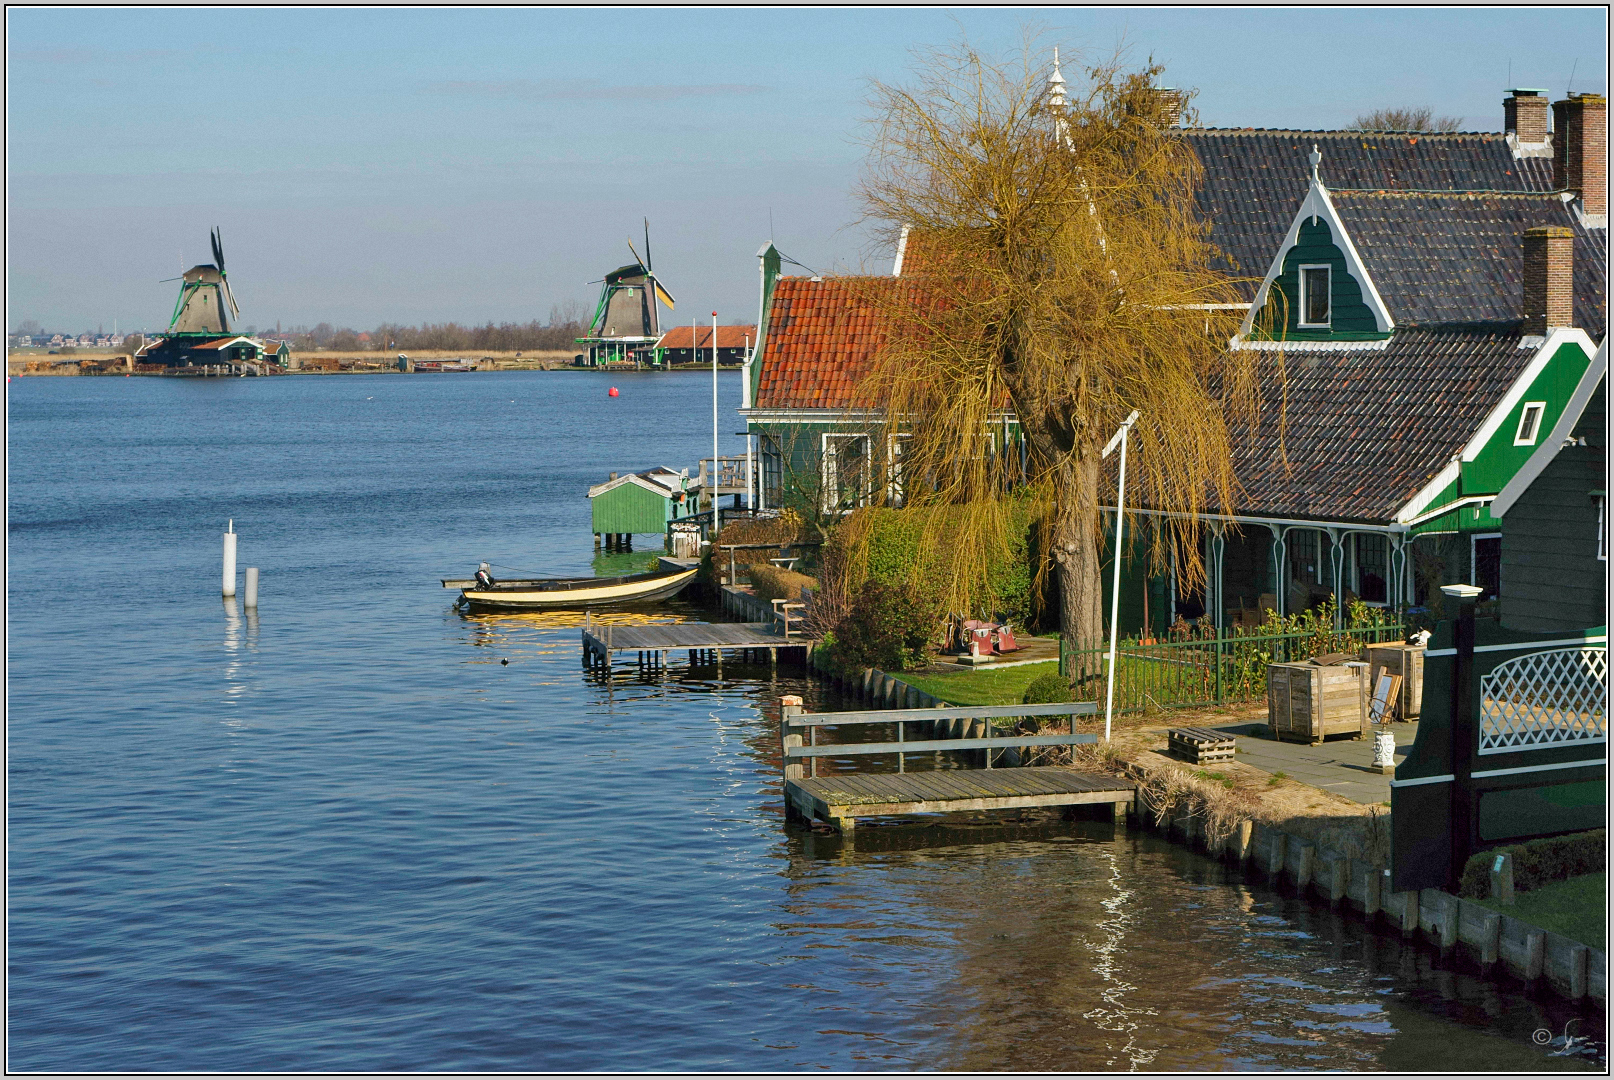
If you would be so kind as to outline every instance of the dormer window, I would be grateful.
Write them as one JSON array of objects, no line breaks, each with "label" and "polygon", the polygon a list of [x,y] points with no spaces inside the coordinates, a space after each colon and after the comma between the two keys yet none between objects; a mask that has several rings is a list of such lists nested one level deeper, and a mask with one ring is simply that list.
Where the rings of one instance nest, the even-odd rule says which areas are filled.
[{"label": "dormer window", "polygon": [[1541,419],[1545,406],[1545,402],[1525,402],[1514,441],[1514,446],[1532,446],[1536,444]]},{"label": "dormer window", "polygon": [[1324,265],[1303,265],[1299,268],[1300,290],[1300,318],[1297,326],[1303,329],[1329,328],[1331,324],[1331,266]]}]

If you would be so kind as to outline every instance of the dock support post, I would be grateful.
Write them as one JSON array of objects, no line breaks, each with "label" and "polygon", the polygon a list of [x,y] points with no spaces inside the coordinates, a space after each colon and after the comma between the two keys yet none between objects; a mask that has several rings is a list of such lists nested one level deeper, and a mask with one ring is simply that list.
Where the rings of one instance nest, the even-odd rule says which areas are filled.
[{"label": "dock support post", "polygon": [[783,756],[783,751],[803,745],[802,737],[796,730],[795,717],[802,713],[802,698],[796,695],[787,695],[781,698],[781,741],[784,776],[786,780],[802,779],[805,771],[799,762]]}]

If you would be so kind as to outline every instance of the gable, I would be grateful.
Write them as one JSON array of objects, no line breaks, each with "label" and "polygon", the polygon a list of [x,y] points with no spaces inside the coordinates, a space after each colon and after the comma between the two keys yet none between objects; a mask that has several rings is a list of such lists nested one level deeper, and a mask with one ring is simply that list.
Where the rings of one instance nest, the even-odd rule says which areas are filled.
[{"label": "gable", "polygon": [[[1489,417],[1463,453],[1460,467],[1463,494],[1467,495],[1499,493],[1549,435],[1563,413],[1590,362],[1589,342],[1560,339],[1565,335],[1555,334],[1542,349],[1541,363],[1533,363]],[[1526,445],[1516,445],[1520,423],[1526,408],[1540,408],[1532,438]]]},{"label": "gable", "polygon": [[1595,447],[1606,447],[1606,401],[1607,343],[1605,339],[1585,370],[1558,419],[1545,433],[1529,457],[1500,490],[1491,510],[1498,517],[1503,516],[1555,459],[1571,437],[1575,436]]},{"label": "gable", "polygon": [[[1273,336],[1285,340],[1326,340],[1377,339],[1383,337],[1376,315],[1364,298],[1364,290],[1351,271],[1343,249],[1334,242],[1334,235],[1327,221],[1315,218],[1302,223],[1295,242],[1282,256],[1281,269],[1267,293],[1267,324],[1273,328]],[[1303,267],[1327,266],[1330,270],[1331,301],[1330,328],[1325,330],[1301,328],[1299,270]]]}]

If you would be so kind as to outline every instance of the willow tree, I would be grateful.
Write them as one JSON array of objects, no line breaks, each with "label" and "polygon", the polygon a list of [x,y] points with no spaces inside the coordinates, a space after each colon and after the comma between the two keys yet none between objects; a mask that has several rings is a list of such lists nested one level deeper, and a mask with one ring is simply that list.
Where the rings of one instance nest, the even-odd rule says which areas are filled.
[{"label": "willow tree", "polygon": [[[1100,645],[1104,630],[1102,564],[1106,546],[1103,506],[1113,504],[1115,482],[1100,455],[1121,421],[1137,409],[1128,462],[1128,501],[1176,512],[1149,530],[1151,562],[1161,565],[1168,544],[1176,547],[1178,572],[1193,584],[1204,575],[1196,536],[1201,515],[1210,505],[1233,506],[1232,430],[1255,420],[1256,380],[1250,352],[1227,349],[1242,316],[1237,295],[1194,205],[1200,162],[1169,119],[1154,65],[1128,72],[1119,61],[1086,67],[1083,88],[1070,93],[1056,66],[1038,70],[1029,45],[1017,59],[992,62],[963,46],[930,56],[914,86],[875,84],[870,158],[860,190],[867,217],[906,248],[899,287],[869,287],[870,300],[880,305],[888,337],[856,391],[855,408],[877,408],[901,437],[900,470],[907,508],[926,523],[927,543],[952,552],[943,599],[955,610],[981,606],[990,590],[980,571],[1004,545],[1009,491],[1040,501],[1046,549],[1059,585],[1061,631],[1079,649]],[[1026,452],[1007,452],[1012,418]]]}]

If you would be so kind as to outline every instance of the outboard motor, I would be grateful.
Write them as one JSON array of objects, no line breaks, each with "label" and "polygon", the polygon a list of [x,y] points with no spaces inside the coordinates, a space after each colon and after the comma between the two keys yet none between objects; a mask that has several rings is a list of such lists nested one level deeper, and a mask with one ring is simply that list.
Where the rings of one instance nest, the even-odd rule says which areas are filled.
[{"label": "outboard motor", "polygon": [[480,564],[475,576],[477,584],[480,589],[490,589],[495,585],[495,581],[491,574],[489,564],[485,562]]}]

